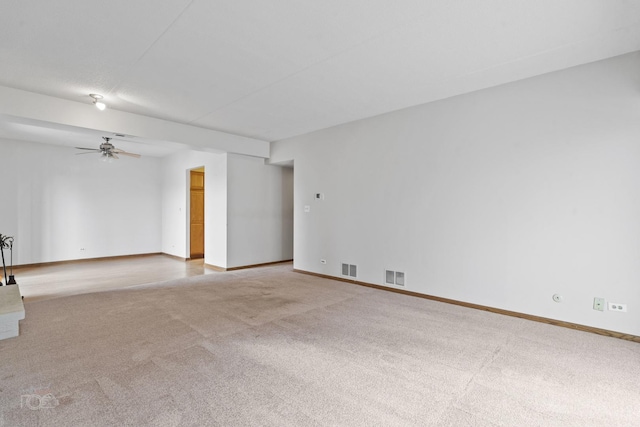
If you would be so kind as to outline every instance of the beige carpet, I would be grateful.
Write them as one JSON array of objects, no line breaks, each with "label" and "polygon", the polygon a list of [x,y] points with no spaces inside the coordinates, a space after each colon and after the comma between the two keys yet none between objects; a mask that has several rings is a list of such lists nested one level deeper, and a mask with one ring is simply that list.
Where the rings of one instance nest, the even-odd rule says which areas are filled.
[{"label": "beige carpet", "polygon": [[26,303],[27,315],[18,338],[0,341],[0,427],[13,426],[374,426],[640,426],[640,344],[294,273],[289,264],[243,271],[209,275],[123,289]]}]

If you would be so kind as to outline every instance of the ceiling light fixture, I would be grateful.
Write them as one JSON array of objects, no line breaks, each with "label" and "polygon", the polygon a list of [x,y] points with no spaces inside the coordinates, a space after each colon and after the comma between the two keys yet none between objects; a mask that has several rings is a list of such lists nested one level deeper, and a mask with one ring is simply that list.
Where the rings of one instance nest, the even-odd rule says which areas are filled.
[{"label": "ceiling light fixture", "polygon": [[93,98],[93,103],[98,109],[102,111],[105,110],[106,106],[101,100],[103,99],[103,96],[98,94],[92,94],[88,95],[92,98]]}]

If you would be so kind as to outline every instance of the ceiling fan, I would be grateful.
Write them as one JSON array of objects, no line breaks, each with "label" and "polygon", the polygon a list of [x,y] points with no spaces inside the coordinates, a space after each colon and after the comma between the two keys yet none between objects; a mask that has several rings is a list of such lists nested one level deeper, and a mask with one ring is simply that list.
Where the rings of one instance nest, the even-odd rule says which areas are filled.
[{"label": "ceiling fan", "polygon": [[106,137],[102,137],[104,141],[98,149],[85,148],[81,147],[74,147],[77,149],[84,150],[88,150],[85,152],[77,153],[75,154],[80,154],[101,153],[103,160],[119,159],[118,155],[130,156],[131,157],[140,158],[141,156],[139,154],[131,153],[118,149],[109,141],[113,138]]}]

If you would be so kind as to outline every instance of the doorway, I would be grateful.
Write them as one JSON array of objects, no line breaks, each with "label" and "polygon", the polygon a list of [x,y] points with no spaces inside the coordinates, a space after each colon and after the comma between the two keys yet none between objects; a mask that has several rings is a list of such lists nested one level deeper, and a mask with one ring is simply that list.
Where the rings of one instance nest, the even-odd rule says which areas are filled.
[{"label": "doorway", "polygon": [[204,258],[204,221],[205,217],[204,208],[204,200],[205,194],[204,190],[205,180],[205,176],[204,167],[190,170],[190,259]]}]

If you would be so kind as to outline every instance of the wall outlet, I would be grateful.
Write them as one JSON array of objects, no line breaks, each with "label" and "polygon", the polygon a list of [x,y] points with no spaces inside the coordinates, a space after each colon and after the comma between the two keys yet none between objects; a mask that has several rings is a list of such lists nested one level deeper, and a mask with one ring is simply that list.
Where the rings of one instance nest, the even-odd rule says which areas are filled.
[{"label": "wall outlet", "polygon": [[611,311],[623,312],[627,312],[627,305],[625,304],[609,302],[608,305],[608,309]]},{"label": "wall outlet", "polygon": [[593,309],[599,311],[604,311],[605,303],[605,302],[604,298],[601,298],[595,297],[593,303]]}]

